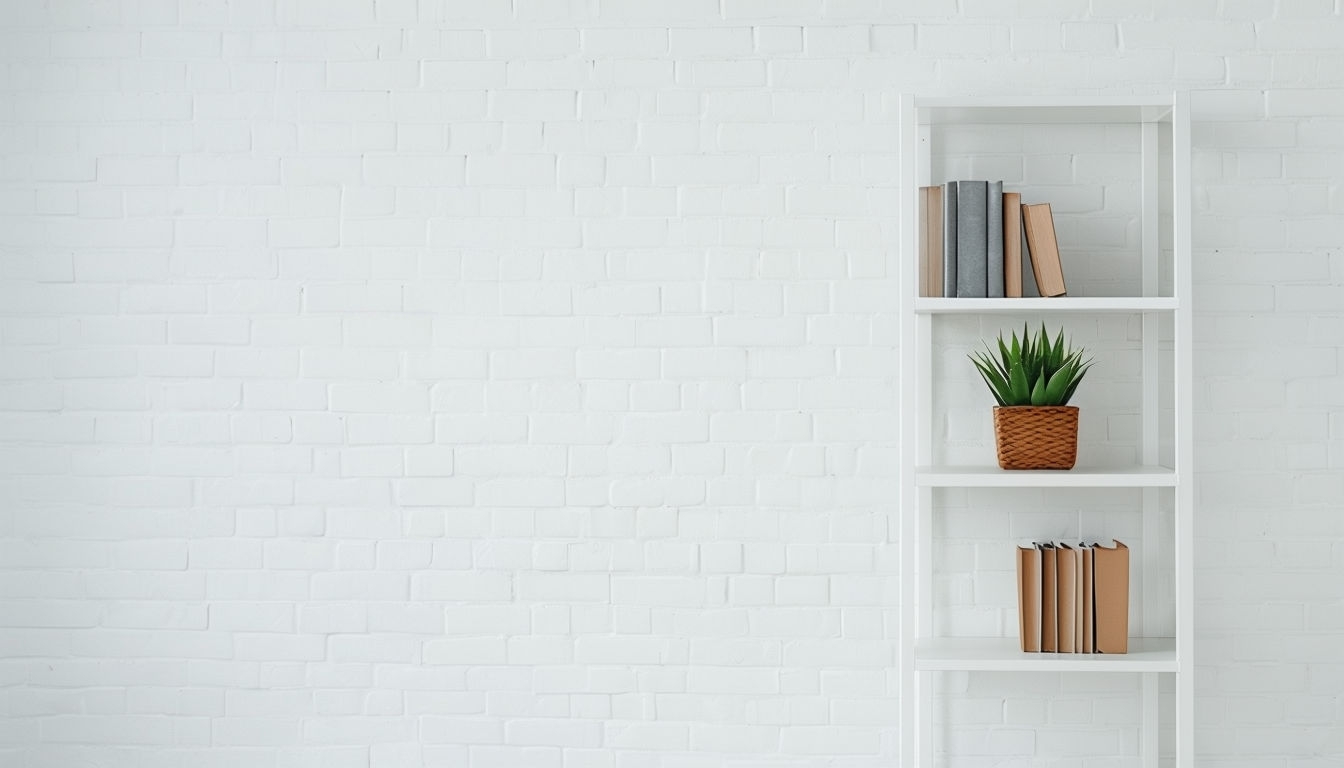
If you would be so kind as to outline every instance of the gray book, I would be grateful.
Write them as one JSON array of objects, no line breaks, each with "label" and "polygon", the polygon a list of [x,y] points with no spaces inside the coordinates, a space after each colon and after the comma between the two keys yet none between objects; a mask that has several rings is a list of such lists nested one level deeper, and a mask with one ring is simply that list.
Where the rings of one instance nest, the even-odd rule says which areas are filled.
[{"label": "gray book", "polygon": [[1003,188],[1002,181],[987,182],[987,277],[986,296],[993,298],[1005,297],[1004,264]]},{"label": "gray book", "polygon": [[942,296],[949,297],[957,297],[957,227],[958,223],[957,182],[946,182],[943,186],[943,283]]},{"label": "gray book", "polygon": [[957,181],[956,246],[956,296],[968,298],[986,297],[987,279],[987,182],[982,180]]}]

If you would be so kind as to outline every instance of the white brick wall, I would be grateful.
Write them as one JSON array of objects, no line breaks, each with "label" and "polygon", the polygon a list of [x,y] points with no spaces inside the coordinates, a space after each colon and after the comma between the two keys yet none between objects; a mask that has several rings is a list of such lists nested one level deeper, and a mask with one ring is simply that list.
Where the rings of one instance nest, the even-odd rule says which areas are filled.
[{"label": "white brick wall", "polygon": [[[1325,766],[1343,762],[1344,641],[1344,392],[1338,350],[1344,340],[1344,11],[1338,2],[879,2],[875,0],[56,0],[4,4],[0,40],[0,766],[564,766],[893,766],[896,744],[895,378],[895,109],[898,94],[1208,90],[1194,94],[1198,493],[1196,742],[1202,766]],[[945,675],[937,728],[948,765],[1134,765],[1137,750],[1136,684],[1129,679]],[[1005,595],[995,591],[995,519],[969,511],[948,516],[939,585],[951,627],[999,627]],[[1026,137],[993,170],[1046,184],[1068,172],[1107,183],[1118,169],[1104,139],[1087,158],[1020,162]],[[973,441],[984,427],[952,411],[948,424]],[[1094,438],[1133,439],[1120,413]],[[1088,331],[1124,352],[1125,326]]]}]

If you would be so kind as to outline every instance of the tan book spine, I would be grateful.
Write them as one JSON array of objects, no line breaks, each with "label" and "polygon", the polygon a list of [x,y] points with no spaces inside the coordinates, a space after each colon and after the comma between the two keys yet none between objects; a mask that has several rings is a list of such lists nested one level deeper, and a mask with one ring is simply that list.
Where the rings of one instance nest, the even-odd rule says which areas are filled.
[{"label": "tan book spine", "polygon": [[930,270],[930,234],[928,225],[929,187],[920,187],[918,191],[918,214],[917,219],[918,241],[918,288],[917,295],[923,297],[930,296],[929,290]]},{"label": "tan book spine", "polygon": [[1074,624],[1075,628],[1074,647],[1076,653],[1083,653],[1084,622],[1083,613],[1085,599],[1083,593],[1083,558],[1081,546],[1074,549],[1075,554],[1074,561],[1075,570],[1074,585],[1075,604],[1074,609]]},{"label": "tan book spine", "polygon": [[1003,194],[1004,263],[1005,297],[1012,298],[1023,297],[1022,275],[1022,261],[1021,242],[1022,236],[1021,193],[1007,192]]},{"label": "tan book spine", "polygon": [[1093,576],[1094,558],[1093,547],[1083,544],[1080,548],[1082,560],[1083,627],[1082,648],[1084,653],[1095,653],[1094,593],[1093,588]]},{"label": "tan book spine", "polygon": [[1066,290],[1050,206],[1048,203],[1022,205],[1023,223],[1027,238],[1034,277],[1041,297],[1061,296],[1066,294]]},{"label": "tan book spine", "polygon": [[1076,551],[1064,544],[1056,546],[1057,567],[1056,571],[1058,590],[1057,605],[1058,653],[1077,653],[1075,644],[1076,570]]},{"label": "tan book spine", "polygon": [[1041,614],[1042,618],[1041,637],[1041,652],[1058,652],[1058,635],[1057,626],[1058,622],[1057,605],[1057,567],[1056,550],[1051,543],[1038,544],[1042,557],[1042,573],[1041,586],[1042,595]]},{"label": "tan book spine", "polygon": [[1017,551],[1018,596],[1020,648],[1024,652],[1039,652],[1041,648],[1041,551],[1034,547],[1024,547],[1018,546]]},{"label": "tan book spine", "polygon": [[1128,626],[1129,568],[1130,558],[1129,550],[1122,542],[1114,541],[1115,547],[1105,547],[1098,544],[1094,548],[1094,575],[1096,638],[1096,652],[1122,654],[1127,652]]},{"label": "tan book spine", "polygon": [[929,235],[929,283],[927,296],[940,298],[943,294],[943,227],[943,186],[937,185],[929,187],[928,210],[924,225]]}]

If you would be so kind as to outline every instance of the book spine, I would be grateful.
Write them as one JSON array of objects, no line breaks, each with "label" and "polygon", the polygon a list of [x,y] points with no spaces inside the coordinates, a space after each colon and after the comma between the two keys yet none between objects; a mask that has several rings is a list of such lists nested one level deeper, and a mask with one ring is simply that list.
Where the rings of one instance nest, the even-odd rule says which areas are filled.
[{"label": "book spine", "polygon": [[930,194],[930,187],[920,187],[918,191],[918,214],[917,218],[918,240],[918,259],[917,282],[918,288],[917,295],[923,297],[930,296],[929,283],[931,273],[930,266],[930,240],[931,234],[928,227]]},{"label": "book spine", "polygon": [[1094,569],[1093,550],[1091,546],[1080,544],[1083,565],[1082,580],[1083,606],[1083,630],[1082,649],[1084,653],[1093,653],[1095,649],[1095,616]]},{"label": "book spine", "polygon": [[1042,557],[1041,600],[1041,651],[1053,653],[1058,651],[1057,612],[1057,566],[1056,551],[1053,545],[1047,542],[1040,545]]},{"label": "book spine", "polygon": [[1076,632],[1075,619],[1075,600],[1076,584],[1074,580],[1076,567],[1075,562],[1076,551],[1064,544],[1056,545],[1057,566],[1056,572],[1057,584],[1057,601],[1058,653],[1073,653],[1077,651],[1074,641]]},{"label": "book spine", "polygon": [[1096,627],[1095,648],[1096,653],[1127,654],[1128,623],[1129,550],[1124,544],[1116,541],[1114,547],[1094,546],[1094,588],[1097,602],[1094,607]]},{"label": "book spine", "polygon": [[1019,625],[1020,648],[1024,652],[1041,652],[1041,549],[1034,547],[1019,547],[1017,551]]},{"label": "book spine", "polygon": [[1023,296],[1023,260],[1021,222],[1021,193],[1009,192],[1002,195],[1004,269],[1005,297],[1016,298]]},{"label": "book spine", "polygon": [[1066,292],[1054,228],[1050,205],[1047,203],[1023,205],[1023,221],[1030,250],[1030,254],[1036,285],[1042,297],[1064,296]]},{"label": "book spine", "polygon": [[986,296],[987,276],[987,182],[969,180],[956,182],[958,199],[957,212],[956,297],[978,298]]},{"label": "book spine", "polygon": [[986,232],[987,236],[986,275],[986,296],[993,298],[1005,297],[1004,260],[1004,237],[1003,184],[1001,180],[987,183],[987,215]]},{"label": "book spine", "polygon": [[951,298],[957,296],[957,189],[956,182],[948,182],[943,185],[943,277],[942,296]]}]

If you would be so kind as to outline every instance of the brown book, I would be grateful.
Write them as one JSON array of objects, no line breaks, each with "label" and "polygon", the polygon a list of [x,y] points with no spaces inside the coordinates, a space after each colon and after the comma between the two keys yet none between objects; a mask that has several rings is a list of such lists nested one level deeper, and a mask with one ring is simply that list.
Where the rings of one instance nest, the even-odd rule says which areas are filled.
[{"label": "brown book", "polygon": [[1075,611],[1077,603],[1076,586],[1077,551],[1062,543],[1055,547],[1057,562],[1057,605],[1058,653],[1072,653],[1079,652],[1074,642],[1077,629]]},{"label": "brown book", "polygon": [[1012,298],[1022,297],[1023,293],[1022,279],[1021,226],[1021,193],[1007,192],[1003,194],[1003,237],[1005,297]]},{"label": "brown book", "polygon": [[928,291],[930,275],[930,249],[929,245],[930,233],[927,225],[929,196],[929,187],[920,187],[918,191],[918,212],[917,216],[918,244],[918,287],[917,296],[926,297],[930,295]]},{"label": "brown book", "polygon": [[1018,608],[1020,648],[1024,652],[1039,652],[1041,648],[1041,572],[1042,565],[1041,550],[1035,547],[1019,547],[1017,549]]},{"label": "brown book", "polygon": [[1041,296],[1049,297],[1066,295],[1066,291],[1050,206],[1048,203],[1022,205],[1023,222],[1035,281]]},{"label": "brown book", "polygon": [[1082,642],[1081,649],[1083,653],[1093,653],[1095,648],[1094,600],[1093,585],[1093,549],[1091,545],[1080,544],[1079,549],[1082,568],[1081,589],[1082,599]]},{"label": "brown book", "polygon": [[1041,652],[1058,652],[1057,565],[1056,549],[1053,544],[1046,542],[1037,545],[1042,554],[1041,603]]},{"label": "brown book", "polygon": [[1127,654],[1129,577],[1130,550],[1121,542],[1115,541],[1115,547],[1106,547],[1099,544],[1093,546],[1094,562],[1095,624],[1096,628],[1095,647],[1097,653]]},{"label": "brown book", "polygon": [[919,232],[919,295],[925,297],[941,297],[943,293],[943,232],[942,209],[943,189],[941,185],[919,187],[919,208],[917,225]]},{"label": "brown book", "polygon": [[1082,654],[1083,650],[1083,555],[1082,544],[1073,548],[1077,555],[1074,559],[1074,650],[1075,654]]}]

